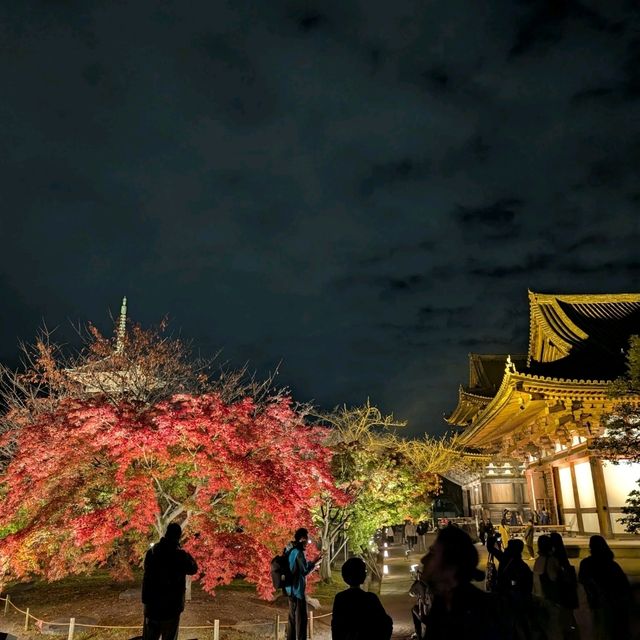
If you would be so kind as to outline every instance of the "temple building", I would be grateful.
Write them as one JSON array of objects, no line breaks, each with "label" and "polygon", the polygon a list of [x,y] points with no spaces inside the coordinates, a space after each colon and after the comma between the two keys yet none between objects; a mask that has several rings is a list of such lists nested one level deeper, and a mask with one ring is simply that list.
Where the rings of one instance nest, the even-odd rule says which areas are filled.
[{"label": "temple building", "polygon": [[[640,334],[640,294],[594,295],[548,295],[529,292],[530,318],[529,346],[527,355],[469,355],[469,384],[459,389],[458,405],[445,421],[462,429],[461,439],[467,447],[492,454],[492,461],[483,471],[463,480],[463,502],[467,515],[489,516],[494,523],[499,522],[504,509],[518,511],[525,520],[535,510],[540,514],[543,508],[550,514],[552,523],[563,525],[570,531],[585,535],[599,533],[609,537],[625,533],[618,521],[627,496],[640,476],[640,464],[613,465],[597,458],[589,449],[589,440],[603,432],[602,415],[612,411],[613,402],[608,393],[610,382],[625,373],[626,353],[631,335]],[[629,401],[640,403],[639,396]]]}]

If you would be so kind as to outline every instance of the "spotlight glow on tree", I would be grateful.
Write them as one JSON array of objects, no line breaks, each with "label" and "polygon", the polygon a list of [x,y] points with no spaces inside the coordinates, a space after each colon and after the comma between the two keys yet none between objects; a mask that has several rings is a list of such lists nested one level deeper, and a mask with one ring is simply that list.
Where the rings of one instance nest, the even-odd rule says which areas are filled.
[{"label": "spotlight glow on tree", "polygon": [[[311,512],[322,493],[341,499],[330,473],[331,453],[323,444],[327,429],[305,424],[305,408],[294,405],[289,396],[254,384],[240,385],[238,375],[220,379],[204,393],[176,393],[171,379],[163,380],[162,371],[177,371],[184,382],[190,378],[182,367],[161,368],[151,355],[147,362],[154,375],[144,373],[144,358],[128,364],[122,360],[136,351],[131,347],[113,359],[106,357],[95,366],[69,369],[44,346],[31,379],[21,378],[22,393],[4,417],[0,447],[4,454],[0,478],[0,561],[3,581],[41,576],[50,580],[107,567],[118,578],[128,577],[152,541],[157,539],[169,522],[180,522],[185,530],[185,547],[197,558],[202,585],[208,592],[242,574],[267,598],[271,595],[269,564],[275,550],[287,541],[296,527],[312,524]],[[41,384],[46,374],[48,395],[25,393],[30,384]],[[156,341],[141,333],[148,355],[154,353]],[[87,384],[87,376],[95,374],[105,387],[95,393],[96,383]],[[167,354],[167,342],[160,342],[160,355]],[[134,398],[127,390],[135,377]],[[131,373],[117,377],[126,364]],[[85,374],[81,384],[77,383],[79,370]]]}]

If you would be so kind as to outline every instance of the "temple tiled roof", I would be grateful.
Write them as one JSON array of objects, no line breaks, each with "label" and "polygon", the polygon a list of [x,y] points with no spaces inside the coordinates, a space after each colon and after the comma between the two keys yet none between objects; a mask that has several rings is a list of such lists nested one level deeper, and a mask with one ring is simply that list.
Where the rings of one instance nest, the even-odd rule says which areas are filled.
[{"label": "temple tiled roof", "polygon": [[[481,395],[493,396],[501,384],[504,373],[505,365],[507,358],[507,354],[479,354],[469,353],[469,384],[465,388],[468,392]],[[524,366],[525,356],[512,356],[512,360],[516,363],[516,366]]]},{"label": "temple tiled roof", "polygon": [[527,372],[547,377],[560,378],[614,379],[625,372],[625,354],[631,335],[640,333],[640,294],[564,295],[548,295],[529,292],[531,321]]},{"label": "temple tiled roof", "polygon": [[[487,406],[499,389],[503,379],[508,355],[504,354],[479,354],[469,353],[469,386],[460,386],[457,406],[450,415],[445,417],[446,422],[452,425],[465,427],[472,423],[477,415]],[[517,362],[518,366],[524,366],[527,356],[514,356],[512,360]]]},{"label": "temple tiled roof", "polygon": [[[505,420],[503,427],[508,430],[526,421],[550,399],[584,398],[602,402],[606,400],[609,382],[625,373],[626,357],[630,336],[640,333],[640,294],[564,295],[552,295],[529,292],[530,320],[529,350],[527,356],[483,355],[469,354],[469,387],[460,387],[457,406],[445,420],[450,424],[465,428],[465,435],[480,441],[491,435],[484,426]],[[494,425],[491,429],[492,437],[500,437],[502,432]],[[519,393],[527,389],[526,401]]]}]

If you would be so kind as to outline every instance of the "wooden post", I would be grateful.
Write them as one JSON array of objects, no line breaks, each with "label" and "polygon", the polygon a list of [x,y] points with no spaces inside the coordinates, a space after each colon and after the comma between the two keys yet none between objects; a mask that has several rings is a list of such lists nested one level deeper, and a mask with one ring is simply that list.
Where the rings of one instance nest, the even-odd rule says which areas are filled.
[{"label": "wooden post", "polygon": [[74,617],[70,618],[68,637],[68,640],[72,640],[74,639],[75,627],[75,618]]},{"label": "wooden post", "polygon": [[28,631],[28,630],[30,611],[29,607],[27,607],[25,614],[25,620],[24,627],[24,631]]},{"label": "wooden post", "polygon": [[310,611],[309,620],[309,636],[310,640],[313,640],[314,634],[314,615],[313,611],[314,610]]},{"label": "wooden post", "polygon": [[213,636],[214,640],[219,640],[220,636],[220,623],[219,619],[214,619],[214,625]]},{"label": "wooden post", "polygon": [[7,594],[5,600],[4,611],[4,613],[5,617],[8,613],[8,609],[10,604],[10,598],[9,594]]},{"label": "wooden post", "polygon": [[277,615],[275,619],[275,625],[274,634],[275,640],[279,640],[279,635],[280,619],[280,615]]},{"label": "wooden post", "polygon": [[187,577],[186,575],[185,596],[185,601],[189,603],[192,599],[192,577],[188,575]]},{"label": "wooden post", "polygon": [[608,501],[606,491],[602,462],[591,455],[590,462],[595,495],[596,499],[597,512],[601,534],[606,538],[614,537],[608,510]]}]

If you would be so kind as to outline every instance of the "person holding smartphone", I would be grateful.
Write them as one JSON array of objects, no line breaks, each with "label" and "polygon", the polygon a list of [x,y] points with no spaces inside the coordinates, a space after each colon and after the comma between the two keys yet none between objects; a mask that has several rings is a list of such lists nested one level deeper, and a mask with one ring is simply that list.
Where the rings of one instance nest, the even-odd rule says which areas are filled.
[{"label": "person holding smartphone", "polygon": [[306,576],[310,574],[322,558],[321,554],[309,562],[305,556],[305,551],[310,539],[307,528],[300,528],[295,532],[291,550],[288,555],[289,566],[292,578],[292,585],[284,587],[289,599],[289,612],[287,634],[287,640],[306,640],[308,619],[306,597]]}]

